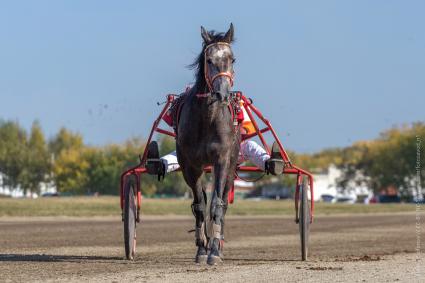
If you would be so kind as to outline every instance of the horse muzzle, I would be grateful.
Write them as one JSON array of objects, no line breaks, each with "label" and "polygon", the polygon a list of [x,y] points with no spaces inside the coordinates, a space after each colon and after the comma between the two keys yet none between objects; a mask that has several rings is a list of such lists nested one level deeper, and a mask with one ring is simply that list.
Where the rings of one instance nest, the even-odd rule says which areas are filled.
[{"label": "horse muzzle", "polygon": [[217,91],[219,92],[214,92],[215,97],[216,95],[217,100],[223,103],[228,103],[229,99],[229,97],[230,93],[228,92],[223,92]]}]

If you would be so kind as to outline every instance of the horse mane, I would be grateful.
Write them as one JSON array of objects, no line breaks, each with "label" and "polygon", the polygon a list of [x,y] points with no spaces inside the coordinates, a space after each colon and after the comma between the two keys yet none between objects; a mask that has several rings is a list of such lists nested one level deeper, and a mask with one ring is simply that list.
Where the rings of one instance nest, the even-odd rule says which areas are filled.
[{"label": "horse mane", "polygon": [[[198,91],[205,91],[205,90],[207,86],[205,79],[204,70],[204,63],[205,61],[204,56],[204,52],[207,45],[214,43],[220,42],[224,42],[225,34],[224,32],[217,32],[213,30],[212,30],[208,32],[208,33],[211,39],[211,41],[207,44],[204,40],[203,42],[202,49],[201,53],[197,56],[192,64],[188,65],[189,70],[190,69],[195,70],[195,80],[196,80],[195,84],[193,88],[194,89]],[[233,43],[235,39],[232,39],[232,41],[227,43]]]}]

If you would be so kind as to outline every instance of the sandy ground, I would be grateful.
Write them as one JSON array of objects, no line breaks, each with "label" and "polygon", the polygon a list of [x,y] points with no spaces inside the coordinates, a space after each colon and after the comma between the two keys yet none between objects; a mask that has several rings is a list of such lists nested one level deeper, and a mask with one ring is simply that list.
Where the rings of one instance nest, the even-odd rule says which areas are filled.
[{"label": "sandy ground", "polygon": [[319,282],[424,282],[425,257],[416,252],[418,234],[424,240],[423,214],[419,232],[416,228],[415,214],[383,214],[379,215],[331,216],[317,217],[313,223],[310,238],[310,256],[307,262],[300,261],[300,248],[298,227],[290,217],[227,217],[226,228],[225,261],[220,266],[196,265],[193,261],[195,250],[193,234],[186,232],[193,228],[193,219],[185,217],[145,217],[138,227],[138,254],[134,263],[124,260],[122,224],[118,218],[96,218],[92,219],[70,218],[0,218],[0,282],[52,281],[123,282],[212,282]]}]

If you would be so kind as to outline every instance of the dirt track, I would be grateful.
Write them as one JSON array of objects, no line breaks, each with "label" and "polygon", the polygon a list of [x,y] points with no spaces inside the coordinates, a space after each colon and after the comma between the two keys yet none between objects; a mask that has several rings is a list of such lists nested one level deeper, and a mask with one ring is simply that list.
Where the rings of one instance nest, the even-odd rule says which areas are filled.
[{"label": "dirt track", "polygon": [[[415,219],[415,214],[371,215],[317,217],[312,227],[310,242],[310,257],[308,262],[300,262],[298,229],[292,218],[274,217],[229,217],[226,226],[225,262],[220,266],[214,267],[193,264],[194,247],[193,235],[186,232],[194,227],[192,219],[184,217],[147,217],[138,227],[138,256],[134,262],[123,261],[122,226],[120,219],[35,219],[0,219],[0,281],[96,281],[117,282],[170,281],[177,282],[222,280],[236,282],[281,282],[312,281],[357,282],[368,281],[391,282],[395,281],[414,282],[417,278],[415,272],[417,265]],[[422,253],[419,264],[425,265]],[[422,225],[422,240],[424,233]]]}]

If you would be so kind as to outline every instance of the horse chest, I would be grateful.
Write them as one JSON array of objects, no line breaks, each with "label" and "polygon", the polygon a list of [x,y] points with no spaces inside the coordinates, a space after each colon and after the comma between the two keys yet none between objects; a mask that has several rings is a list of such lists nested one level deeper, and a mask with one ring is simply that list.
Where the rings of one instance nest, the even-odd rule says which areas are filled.
[{"label": "horse chest", "polygon": [[213,163],[222,156],[227,157],[234,147],[235,137],[235,133],[230,113],[227,107],[215,103],[211,104],[207,107],[208,104],[204,105],[200,105],[196,102],[186,104],[186,111],[182,111],[181,116],[177,140],[178,146],[187,159],[196,160],[206,163]]}]

